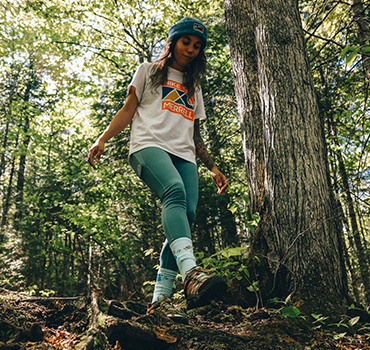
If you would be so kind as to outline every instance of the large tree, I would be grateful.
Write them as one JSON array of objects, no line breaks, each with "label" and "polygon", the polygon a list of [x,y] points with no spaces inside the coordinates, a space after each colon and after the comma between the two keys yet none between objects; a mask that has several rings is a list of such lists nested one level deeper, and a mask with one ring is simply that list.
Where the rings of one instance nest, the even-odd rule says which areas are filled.
[{"label": "large tree", "polygon": [[252,235],[250,257],[259,257],[250,261],[261,261],[255,268],[262,296],[265,300],[274,296],[283,297],[292,293],[303,309],[311,310],[317,308],[328,313],[336,311],[346,305],[347,287],[345,268],[343,263],[340,225],[338,225],[338,212],[335,207],[328,172],[326,148],[322,118],[314,88],[297,2],[278,0],[225,0],[226,28],[228,32],[236,96],[242,129],[252,213],[259,213],[261,219],[257,228]]}]

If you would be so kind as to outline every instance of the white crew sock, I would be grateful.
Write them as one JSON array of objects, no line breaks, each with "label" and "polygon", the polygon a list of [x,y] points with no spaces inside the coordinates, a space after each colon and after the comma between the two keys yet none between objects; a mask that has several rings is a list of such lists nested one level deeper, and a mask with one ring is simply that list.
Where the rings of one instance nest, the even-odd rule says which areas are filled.
[{"label": "white crew sock", "polygon": [[180,238],[176,239],[170,243],[170,247],[173,254],[175,258],[177,265],[182,276],[182,281],[184,282],[186,276],[186,272],[196,266],[196,260],[193,251],[192,239],[185,237]]},{"label": "white crew sock", "polygon": [[152,303],[164,300],[165,297],[170,298],[172,291],[175,279],[177,275],[177,271],[170,270],[163,268],[159,268],[157,275],[157,278],[154,290],[153,295]]}]

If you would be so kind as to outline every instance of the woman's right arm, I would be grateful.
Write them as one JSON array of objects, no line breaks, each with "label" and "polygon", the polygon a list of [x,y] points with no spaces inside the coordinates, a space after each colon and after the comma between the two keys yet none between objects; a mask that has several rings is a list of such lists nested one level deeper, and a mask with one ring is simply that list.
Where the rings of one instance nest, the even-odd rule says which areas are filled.
[{"label": "woman's right arm", "polygon": [[116,114],[107,128],[99,138],[95,142],[90,149],[88,155],[88,161],[91,166],[95,169],[94,158],[97,163],[98,162],[104,150],[104,144],[110,139],[116,135],[128,126],[133,118],[137,107],[138,102],[135,91],[135,87],[131,86],[125,103],[123,107]]}]

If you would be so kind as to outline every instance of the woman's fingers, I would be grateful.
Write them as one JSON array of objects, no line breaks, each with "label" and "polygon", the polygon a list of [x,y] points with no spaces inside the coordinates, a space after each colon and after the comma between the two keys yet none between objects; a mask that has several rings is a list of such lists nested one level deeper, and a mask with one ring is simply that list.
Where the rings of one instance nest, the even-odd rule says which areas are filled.
[{"label": "woman's fingers", "polygon": [[95,161],[98,162],[103,152],[103,149],[97,145],[96,145],[92,147],[91,147],[88,154],[88,158],[87,160],[89,164],[94,168],[92,169],[96,169],[96,166],[94,162],[94,159],[95,157]]}]

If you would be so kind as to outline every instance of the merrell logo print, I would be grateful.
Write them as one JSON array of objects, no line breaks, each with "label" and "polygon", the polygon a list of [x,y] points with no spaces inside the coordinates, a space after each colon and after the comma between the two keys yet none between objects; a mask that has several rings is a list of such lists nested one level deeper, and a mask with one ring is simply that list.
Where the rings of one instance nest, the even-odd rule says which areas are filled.
[{"label": "merrell logo print", "polygon": [[185,118],[192,121],[194,120],[194,106],[195,102],[194,97],[188,98],[186,88],[181,84],[177,82],[171,80],[167,80],[166,84],[162,86],[162,110],[169,110],[174,113],[182,115]]}]

